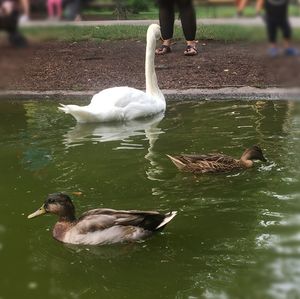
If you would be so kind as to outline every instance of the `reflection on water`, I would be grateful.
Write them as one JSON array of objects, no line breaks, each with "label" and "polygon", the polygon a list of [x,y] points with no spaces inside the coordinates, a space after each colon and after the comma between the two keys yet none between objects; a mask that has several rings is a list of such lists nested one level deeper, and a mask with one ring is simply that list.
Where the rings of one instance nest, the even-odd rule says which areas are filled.
[{"label": "reflection on water", "polygon": [[[88,298],[265,298],[300,298],[300,274],[299,270],[300,240],[300,183],[300,119],[299,106],[292,102],[257,102],[210,102],[170,103],[165,117],[161,115],[155,118],[116,125],[91,124],[75,125],[73,120],[56,111],[56,103],[0,103],[0,150],[1,158],[0,187],[2,198],[0,205],[0,298]],[[25,216],[40,205],[47,193],[61,191],[79,193],[73,199],[79,214],[92,208],[107,207],[121,209],[178,210],[178,215],[174,221],[163,233],[141,243],[99,247],[85,247],[64,245],[51,239],[51,230],[55,221],[54,217],[40,217],[29,222]],[[256,164],[253,169],[231,174],[197,176],[177,171],[164,154],[222,151],[238,158],[245,148],[258,143],[263,149],[268,162]]]},{"label": "reflection on water", "polygon": [[64,135],[64,144],[67,146],[78,146],[82,144],[82,142],[88,141],[97,142],[104,142],[115,141],[130,142],[129,138],[136,136],[143,136],[146,134],[147,138],[147,132],[157,127],[160,122],[163,118],[165,114],[160,114],[151,118],[129,121],[125,123],[96,123],[84,124],[78,123]]},{"label": "reflection on water", "polygon": [[143,144],[133,143],[131,138],[137,136],[142,137],[144,136],[149,143],[145,157],[150,163],[150,165],[146,171],[147,177],[151,180],[157,180],[157,177],[163,170],[155,160],[157,156],[154,151],[154,145],[162,131],[158,126],[165,114],[158,114],[151,118],[129,121],[125,123],[91,124],[83,124],[77,123],[75,127],[69,130],[64,136],[64,143],[66,147],[79,146],[83,144],[85,141],[100,142],[121,141],[120,145],[116,146],[113,150],[144,149]]}]

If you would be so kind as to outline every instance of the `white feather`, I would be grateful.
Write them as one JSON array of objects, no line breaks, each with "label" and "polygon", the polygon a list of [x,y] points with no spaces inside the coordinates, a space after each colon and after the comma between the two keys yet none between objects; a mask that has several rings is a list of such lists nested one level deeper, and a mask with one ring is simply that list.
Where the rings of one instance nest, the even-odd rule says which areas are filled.
[{"label": "white feather", "polygon": [[164,226],[169,222],[177,215],[177,211],[174,211],[170,212],[168,216],[164,219],[164,221],[158,225],[156,229],[158,229]]},{"label": "white feather", "polygon": [[152,233],[144,230],[143,228],[131,226],[122,226],[116,225],[105,229],[101,230],[84,234],[79,234],[75,229],[70,229],[65,235],[63,241],[64,243],[77,244],[96,245],[111,244],[131,241],[137,241],[146,237]]},{"label": "white feather", "polygon": [[95,122],[126,121],[149,116],[165,111],[166,107],[165,99],[158,86],[154,63],[156,41],[160,36],[160,28],[156,23],[149,26],[147,33],[147,41],[145,67],[146,88],[146,92],[130,87],[115,87],[104,90],[94,95],[89,105],[85,106],[69,105],[60,104],[62,106],[57,108],[59,109],[67,114],[71,114],[79,123]]}]

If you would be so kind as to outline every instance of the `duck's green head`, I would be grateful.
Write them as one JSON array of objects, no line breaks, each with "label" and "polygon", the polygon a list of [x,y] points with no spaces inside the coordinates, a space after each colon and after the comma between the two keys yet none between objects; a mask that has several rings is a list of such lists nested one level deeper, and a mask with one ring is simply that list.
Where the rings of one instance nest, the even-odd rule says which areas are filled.
[{"label": "duck's green head", "polygon": [[75,209],[73,204],[70,198],[67,194],[61,193],[55,193],[48,195],[48,196],[41,208],[40,208],[36,211],[28,216],[29,219],[32,218],[48,213],[50,213],[58,215],[60,219],[74,220],[75,218]]},{"label": "duck's green head", "polygon": [[262,152],[262,150],[259,146],[255,145],[245,150],[242,156],[242,159],[247,160],[259,160],[265,162],[267,161],[264,156]]}]

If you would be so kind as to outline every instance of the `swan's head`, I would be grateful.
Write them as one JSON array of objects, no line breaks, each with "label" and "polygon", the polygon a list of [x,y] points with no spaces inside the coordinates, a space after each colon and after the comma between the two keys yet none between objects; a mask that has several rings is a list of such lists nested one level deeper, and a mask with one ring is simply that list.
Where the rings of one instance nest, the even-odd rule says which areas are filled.
[{"label": "swan's head", "polygon": [[154,36],[156,40],[160,39],[161,37],[161,33],[160,26],[157,24],[151,24],[148,28],[147,32],[147,36]]}]

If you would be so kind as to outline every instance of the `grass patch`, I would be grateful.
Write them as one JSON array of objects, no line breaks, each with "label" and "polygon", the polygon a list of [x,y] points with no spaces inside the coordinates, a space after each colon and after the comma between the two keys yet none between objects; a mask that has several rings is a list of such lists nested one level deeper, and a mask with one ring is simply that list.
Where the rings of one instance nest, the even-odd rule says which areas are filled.
[{"label": "grass patch", "polygon": [[[228,18],[236,16],[236,8],[233,4],[232,6],[196,6],[196,14],[197,18]],[[116,19],[117,16],[111,11],[107,10],[101,10],[93,8],[86,7],[83,12],[84,15],[90,15],[97,16],[101,19]],[[128,19],[135,19],[139,20],[150,19],[158,19],[158,9],[155,7],[150,7],[149,11],[143,12],[136,14],[132,14],[128,13]],[[254,17],[256,13],[253,3],[245,7],[244,14],[245,17]],[[290,4],[289,7],[289,16],[300,16],[300,10],[298,5]]]},{"label": "grass patch", "polygon": [[199,40],[203,39],[208,40],[212,40],[228,42],[241,41],[261,41],[265,40],[265,29],[261,27],[249,27],[230,25],[211,25],[207,26],[199,26],[197,34],[199,38]]},{"label": "grass patch", "polygon": [[23,28],[22,31],[29,37],[35,40],[42,41],[49,41],[53,40],[74,42],[77,41],[93,40],[97,41],[108,40],[119,40],[136,39],[138,40],[146,38],[145,37],[147,27],[143,26],[124,26],[120,25],[106,26],[79,26],[65,25],[67,26],[43,27],[35,27]]},{"label": "grass patch", "polygon": [[[61,41],[74,42],[92,40],[97,41],[112,40],[145,40],[147,26],[134,26],[124,25],[102,26],[82,26],[84,27],[68,25],[69,26],[51,27],[36,27],[22,28],[25,35],[34,40],[41,41],[51,41],[56,40]],[[229,42],[238,41],[247,41],[251,42],[264,41],[266,40],[266,35],[265,28],[261,27],[250,27],[230,25],[202,25],[198,27],[197,34],[197,38],[200,40],[212,40]],[[182,30],[179,26],[175,26],[174,39],[183,39],[183,35]],[[294,40],[300,40],[300,29],[296,28],[294,31]]]}]

